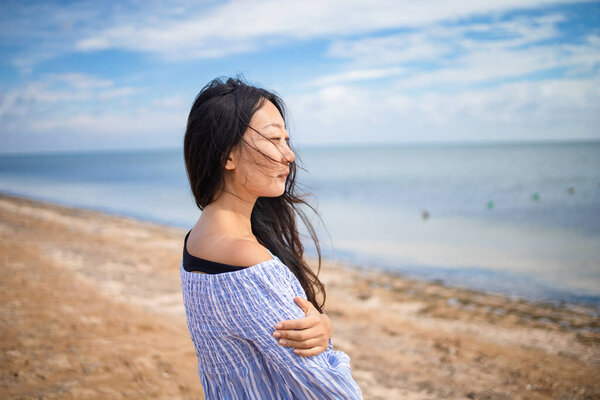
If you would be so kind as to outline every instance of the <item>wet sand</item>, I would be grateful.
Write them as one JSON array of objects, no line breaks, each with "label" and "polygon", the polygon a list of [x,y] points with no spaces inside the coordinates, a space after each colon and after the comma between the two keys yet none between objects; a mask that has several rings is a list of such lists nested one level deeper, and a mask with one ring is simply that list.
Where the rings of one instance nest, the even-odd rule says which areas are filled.
[{"label": "wet sand", "polygon": [[[179,269],[185,230],[97,212],[54,205],[0,194],[0,296],[1,300],[0,399],[110,399],[131,398],[202,399],[202,388],[196,373],[196,358],[187,329],[180,290]],[[326,311],[334,322],[334,348],[350,354],[354,376],[367,399],[600,399],[600,321],[596,309],[581,306],[534,303],[362,270],[326,261],[320,274],[327,288]]]}]

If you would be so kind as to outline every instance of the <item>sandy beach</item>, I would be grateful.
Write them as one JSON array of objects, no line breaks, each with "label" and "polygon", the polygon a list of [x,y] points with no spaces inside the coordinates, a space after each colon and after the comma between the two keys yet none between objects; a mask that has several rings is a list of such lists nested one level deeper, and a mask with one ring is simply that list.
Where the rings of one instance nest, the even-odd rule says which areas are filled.
[{"label": "sandy beach", "polygon": [[[202,399],[202,388],[196,370],[196,358],[186,325],[180,289],[179,274],[183,241],[186,230],[93,211],[71,208],[0,194],[1,328],[0,399],[119,399],[123,398]],[[597,310],[590,307],[531,302],[402,278],[325,261],[320,275],[327,288],[326,310],[334,324],[333,347],[351,356],[353,375],[367,399],[600,399],[600,321]]]}]

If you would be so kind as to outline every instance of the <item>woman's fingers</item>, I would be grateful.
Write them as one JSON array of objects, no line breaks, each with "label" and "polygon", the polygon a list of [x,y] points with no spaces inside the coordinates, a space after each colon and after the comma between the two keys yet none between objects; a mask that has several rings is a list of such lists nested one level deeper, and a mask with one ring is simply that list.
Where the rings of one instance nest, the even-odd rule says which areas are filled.
[{"label": "woman's fingers", "polygon": [[326,350],[328,345],[330,326],[331,324],[327,315],[321,314],[308,300],[298,296],[293,299],[299,307],[303,310],[306,316],[300,319],[288,320],[278,322],[272,335],[279,339],[278,344],[287,347],[294,348],[294,353],[300,356],[309,357],[319,354]]},{"label": "woman's fingers", "polygon": [[303,341],[299,341],[287,339],[281,339],[277,342],[282,346],[295,348],[300,349],[310,349],[314,347],[320,347],[323,345],[322,340],[315,339],[311,339]]},{"label": "woman's fingers", "polygon": [[313,337],[326,336],[326,332],[318,326],[313,325],[304,329],[278,330],[272,333],[274,337],[281,339],[306,340],[313,338]]},{"label": "woman's fingers", "polygon": [[300,319],[288,320],[281,321],[276,324],[275,329],[281,330],[298,329],[305,329],[315,325],[315,324],[319,322],[319,318],[320,314],[316,308],[307,300],[301,297],[297,296],[293,299],[299,307],[304,311],[305,317]]},{"label": "woman's fingers", "polygon": [[278,330],[307,329],[319,323],[319,316],[315,314],[316,315],[310,315],[300,319],[288,320],[278,322],[275,327]]},{"label": "woman's fingers", "polygon": [[316,309],[312,303],[301,297],[297,296],[293,299],[299,307],[303,310],[305,314],[307,314],[312,310],[316,310]]},{"label": "woman's fingers", "polygon": [[327,348],[326,344],[325,347],[320,340],[316,339],[312,339],[305,341],[300,342],[284,339],[280,339],[279,344],[283,346],[294,348],[294,353],[300,356],[309,357],[317,355],[323,352]]},{"label": "woman's fingers", "polygon": [[307,329],[299,330],[275,331],[272,335],[280,339],[288,339],[298,341],[304,341],[315,338],[320,340],[329,339],[325,331],[319,327],[313,327]]}]

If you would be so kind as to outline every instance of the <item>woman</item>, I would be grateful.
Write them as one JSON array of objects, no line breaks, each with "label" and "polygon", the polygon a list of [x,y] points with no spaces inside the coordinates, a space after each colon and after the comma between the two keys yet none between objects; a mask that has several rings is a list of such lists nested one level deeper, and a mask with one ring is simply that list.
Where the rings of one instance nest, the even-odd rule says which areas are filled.
[{"label": "woman", "polygon": [[[303,247],[297,232],[296,213],[300,216],[310,231],[320,257],[318,241],[310,223],[298,206],[307,203],[295,194],[295,156],[288,143],[283,102],[274,94],[232,78],[225,80],[215,79],[202,89],[190,110],[184,142],[184,156],[191,189],[197,205],[202,211],[200,218],[186,236],[180,273],[188,325],[198,358],[198,370],[207,399],[362,399],[360,388],[352,378],[349,356],[331,348],[331,321],[323,312],[325,288],[303,259]],[[317,294],[322,294],[322,302],[317,300]]]}]

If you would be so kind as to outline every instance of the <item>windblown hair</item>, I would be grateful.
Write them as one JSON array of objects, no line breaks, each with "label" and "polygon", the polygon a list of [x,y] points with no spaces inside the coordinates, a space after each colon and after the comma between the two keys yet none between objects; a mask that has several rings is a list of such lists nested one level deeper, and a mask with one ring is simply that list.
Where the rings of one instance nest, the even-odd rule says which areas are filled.
[{"label": "windblown hair", "polygon": [[[242,142],[246,145],[242,137],[248,128],[256,130],[248,124],[254,114],[268,100],[277,108],[285,122],[285,105],[277,95],[264,89],[252,86],[238,78],[217,78],[208,83],[200,92],[195,99],[188,118],[184,141],[184,157],[190,186],[197,205],[201,210],[220,196],[224,189],[224,171],[229,154],[234,147]],[[258,197],[251,215],[252,232],[261,244],[272,251],[287,266],[300,282],[309,301],[322,313],[326,295],[324,286],[318,277],[321,266],[321,252],[316,232],[301,207],[305,205],[318,215],[317,211],[305,200],[308,195],[296,193],[295,183],[296,173],[296,161],[290,163],[284,193],[278,197]],[[304,249],[297,230],[296,214],[300,217],[307,228],[314,243],[318,254],[318,267],[316,275],[303,259]],[[320,292],[322,300],[318,301],[317,296]]]}]

